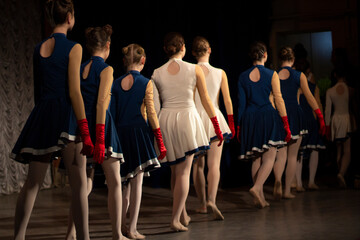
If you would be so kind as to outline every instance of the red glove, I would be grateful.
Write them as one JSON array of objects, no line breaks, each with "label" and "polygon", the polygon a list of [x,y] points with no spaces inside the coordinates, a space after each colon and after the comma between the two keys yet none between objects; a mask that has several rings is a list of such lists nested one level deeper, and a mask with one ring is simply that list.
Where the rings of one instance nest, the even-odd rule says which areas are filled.
[{"label": "red glove", "polygon": [[105,156],[105,124],[96,124],[96,140],[95,144],[94,155],[93,157],[95,162],[102,164],[104,160]]},{"label": "red glove", "polygon": [[219,147],[222,144],[223,140],[223,136],[219,126],[219,124],[217,120],[217,117],[215,116],[209,119],[211,120],[211,121],[215,130],[215,132],[217,136],[217,137],[219,140],[220,141],[218,145]]},{"label": "red glove", "polygon": [[331,130],[330,126],[326,126],[326,137],[329,142],[331,139]]},{"label": "red glove", "polygon": [[287,116],[283,116],[285,117],[282,117],[282,119],[285,131],[286,131],[286,134],[285,141],[288,142],[291,140],[291,133],[288,121],[288,117]]},{"label": "red glove", "polygon": [[239,143],[241,143],[240,138],[240,126],[237,126],[237,139]]},{"label": "red glove", "polygon": [[326,131],[326,129],[324,119],[322,114],[320,110],[321,109],[317,109],[314,111],[317,116],[320,126],[319,129],[319,134],[323,136],[325,135]]},{"label": "red glove", "polygon": [[232,135],[231,139],[233,139],[235,136],[235,132],[234,119],[233,114],[229,114],[228,116],[227,114],[229,127],[230,128]]},{"label": "red glove", "polygon": [[81,151],[81,154],[88,156],[92,155],[94,148],[94,146],[91,140],[88,126],[88,122],[86,118],[77,121],[77,124],[80,131],[81,138],[83,143],[83,147]]},{"label": "red glove", "polygon": [[153,129],[154,137],[155,135],[156,140],[160,153],[160,155],[158,157],[159,160],[163,159],[166,155],[167,151],[163,142],[162,134],[160,128],[156,128],[158,129]]}]

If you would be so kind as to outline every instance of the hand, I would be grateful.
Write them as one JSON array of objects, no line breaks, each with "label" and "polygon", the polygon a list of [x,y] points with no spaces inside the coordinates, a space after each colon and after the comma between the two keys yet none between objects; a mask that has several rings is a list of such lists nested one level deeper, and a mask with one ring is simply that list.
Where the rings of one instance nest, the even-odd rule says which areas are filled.
[{"label": "hand", "polygon": [[240,126],[237,126],[237,132],[236,136],[237,134],[237,139],[239,143],[241,143],[240,138]]},{"label": "hand", "polygon": [[219,126],[219,124],[217,120],[217,117],[215,116],[211,118],[210,118],[212,122],[216,134],[218,139],[219,139],[219,143],[218,146],[220,146],[222,144],[223,140],[223,136]]},{"label": "hand", "polygon": [[227,114],[229,127],[230,128],[232,135],[231,139],[233,139],[235,136],[235,132],[234,119],[233,114],[229,114],[228,116]]},{"label": "hand", "polygon": [[94,155],[93,157],[95,162],[102,164],[104,160],[105,156],[105,124],[96,124],[96,140],[95,144]]},{"label": "hand", "polygon": [[161,160],[166,157],[166,155],[167,151],[163,142],[163,140],[160,128],[156,128],[158,129],[153,129],[153,132],[158,146],[159,152],[160,150],[160,155],[158,157],[159,160]]},{"label": "hand", "polygon": [[321,109],[317,109],[314,111],[317,116],[320,126],[319,127],[319,134],[322,136],[324,136],[326,132],[326,128],[323,116],[320,110]]},{"label": "hand", "polygon": [[83,147],[81,151],[81,154],[88,156],[92,155],[93,154],[94,146],[91,140],[88,126],[88,122],[87,119],[80,119],[82,120],[78,120],[77,123],[80,133],[83,144]]},{"label": "hand", "polygon": [[282,117],[282,119],[285,131],[286,131],[286,134],[285,141],[288,142],[291,140],[291,133],[288,121],[288,117],[287,116],[283,116],[285,117]]}]

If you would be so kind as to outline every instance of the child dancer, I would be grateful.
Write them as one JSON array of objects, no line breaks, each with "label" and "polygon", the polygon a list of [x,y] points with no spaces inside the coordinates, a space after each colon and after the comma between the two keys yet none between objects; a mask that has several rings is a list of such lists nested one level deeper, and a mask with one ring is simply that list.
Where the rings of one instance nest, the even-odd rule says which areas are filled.
[{"label": "child dancer", "polygon": [[[319,133],[319,127],[313,110],[306,100],[306,99],[302,93],[300,96],[300,105],[303,111],[304,117],[304,123],[308,130],[308,134],[304,135],[302,139],[301,146],[300,161],[297,161],[296,175],[296,179],[297,185],[296,187],[297,191],[304,191],[302,180],[302,176],[303,154],[310,152],[309,165],[309,177],[308,188],[312,190],[316,190],[319,188],[315,183],[315,177],[318,165],[318,158],[320,149],[325,149],[325,146],[321,137]],[[316,84],[316,82],[310,68],[310,64],[306,60],[302,60],[295,63],[296,70],[303,72],[306,76],[308,81],[308,85],[311,92],[314,96],[319,107],[322,113],[322,106],[320,98],[319,89]]]},{"label": "child dancer", "polygon": [[[160,167],[155,150],[152,144],[152,136],[149,130],[148,120],[153,130],[160,152],[159,160],[163,159],[166,154],[166,150],[162,140],[162,136],[153,101],[153,86],[151,81],[140,74],[144,66],[146,58],[144,49],[137,44],[131,44],[122,49],[124,56],[123,61],[127,70],[126,74],[115,80],[112,95],[111,111],[115,119],[118,134],[122,143],[123,151],[126,162],[122,165],[121,170],[122,181],[124,182],[123,200],[122,225],[123,233],[132,239],[143,239],[146,237],[137,231],[137,223],[140,207],[142,191],[143,176],[151,170]],[[129,209],[130,215],[130,223],[128,230],[126,226],[126,215]]]},{"label": "child dancer", "polygon": [[[264,43],[256,42],[251,45],[250,54],[254,66],[242,73],[239,78],[238,85],[239,108],[238,113],[238,125],[237,134],[240,145],[240,158],[253,158],[252,169],[252,174],[254,185],[249,191],[254,198],[255,205],[262,208],[270,205],[265,199],[263,192],[263,185],[271,172],[276,156],[277,147],[285,144],[284,140],[289,141],[291,137],[291,133],[289,127],[284,102],[281,94],[279,78],[275,71],[265,68],[264,65],[267,60],[267,49]],[[275,101],[277,111],[270,99]]]},{"label": "child dancer", "polygon": [[[80,69],[82,50],[80,45],[67,39],[66,33],[73,28],[75,20],[73,2],[69,0],[49,0],[46,4],[47,12],[54,26],[52,35],[36,46],[33,58],[35,90],[35,106],[30,115],[12,152],[11,157],[23,163],[29,163],[29,169],[27,179],[19,195],[16,205],[14,235],[14,239],[25,239],[25,233],[37,194],[42,184],[47,169],[54,153],[62,149],[67,144],[66,149],[73,151],[78,148],[85,156],[93,153],[93,145],[89,133],[88,124],[86,119],[83,100],[80,89]],[[88,222],[88,206],[86,190],[86,173],[85,162],[81,161],[73,156],[68,156],[64,154],[63,159],[69,174],[69,178],[72,194],[71,202],[73,209],[74,220],[77,231],[77,239],[89,239]],[[82,143],[75,143],[77,125],[80,132]]]},{"label": "child dancer", "polygon": [[[349,88],[346,82],[345,73],[343,69],[338,68],[334,70],[334,76],[337,81],[335,85],[331,88],[327,90],[326,95],[326,100],[325,113],[327,129],[327,137],[329,141],[335,141],[337,148],[337,162],[339,171],[337,175],[338,181],[341,187],[346,187],[346,183],[344,177],[351,160],[351,139],[349,134],[352,130],[349,112]],[[334,111],[332,114],[332,107]]]},{"label": "child dancer", "polygon": [[[292,141],[285,147],[279,150],[276,161],[274,165],[275,184],[274,187],[274,195],[277,200],[283,197],[288,199],[296,197],[291,192],[291,184],[294,179],[296,171],[296,163],[299,147],[302,139],[302,135],[307,132],[303,122],[303,113],[298,101],[299,90],[301,90],[309,104],[317,116],[320,126],[320,132],[323,136],[325,132],[325,125],[323,117],[318,105],[309,88],[306,76],[302,73],[293,69],[292,69],[295,59],[293,50],[289,47],[284,47],[280,49],[279,57],[281,64],[281,68],[279,71],[279,75],[281,86],[281,91],[285,102],[286,110],[288,114],[290,129],[292,134],[291,137]],[[285,191],[282,197],[282,190],[281,181],[287,158],[285,186]]]},{"label": "child dancer", "polygon": [[[202,68],[206,79],[206,86],[208,90],[209,96],[212,101],[219,122],[220,128],[223,134],[225,141],[229,140],[235,136],[235,131],[233,113],[232,102],[230,96],[227,77],[225,72],[223,70],[212,67],[209,63],[209,58],[211,53],[211,49],[208,41],[202,37],[196,37],[193,42],[192,49],[192,53],[198,61],[198,65]],[[193,178],[196,191],[202,207],[196,211],[202,213],[206,213],[209,206],[212,210],[214,215],[214,219],[219,220],[225,219],[216,205],[216,198],[220,177],[220,163],[222,150],[222,146],[218,147],[217,137],[211,122],[203,106],[199,95],[196,91],[195,100],[196,106],[206,131],[210,143],[210,148],[207,152],[207,159],[208,173],[207,177],[208,183],[208,200],[206,201],[205,179],[204,175],[205,157],[203,154],[193,163]],[[226,111],[227,109],[229,126],[227,124],[225,119],[220,110],[218,105],[220,89],[223,95]]]},{"label": "child dancer", "polygon": [[153,95],[159,107],[159,95],[162,103],[162,107],[159,114],[159,122],[164,134],[164,141],[167,151],[167,157],[163,161],[167,161],[171,163],[171,172],[172,170],[171,182],[173,193],[173,207],[172,218],[170,226],[174,231],[187,231],[190,219],[186,212],[185,204],[189,189],[189,176],[194,156],[209,148],[209,142],[201,120],[195,106],[193,98],[195,87],[199,92],[201,101],[205,109],[212,121],[217,137],[220,141],[218,146],[221,145],[223,138],[217,119],[215,111],[207,92],[204,74],[200,67],[196,65],[188,63],[182,60],[185,54],[185,43],[183,37],[178,33],[171,32],[165,36],[164,45],[164,49],[169,59],[167,63],[154,71],[152,78],[158,91]]}]

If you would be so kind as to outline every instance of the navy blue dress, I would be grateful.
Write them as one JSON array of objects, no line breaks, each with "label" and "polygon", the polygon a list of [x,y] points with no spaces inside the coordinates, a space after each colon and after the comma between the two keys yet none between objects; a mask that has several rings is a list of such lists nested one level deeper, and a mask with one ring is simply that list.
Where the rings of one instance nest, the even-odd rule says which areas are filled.
[{"label": "navy blue dress", "polygon": [[307,133],[307,130],[305,126],[303,121],[304,117],[302,109],[298,101],[298,93],[300,86],[300,78],[301,72],[293,69],[290,67],[284,67],[279,70],[279,73],[283,68],[289,71],[290,75],[288,79],[280,79],[281,88],[281,92],[285,103],[289,124],[291,132],[291,139],[298,139],[302,135]]},{"label": "navy blue dress", "polygon": [[[240,158],[248,158],[257,157],[263,152],[272,147],[279,147],[287,143],[284,140],[286,135],[281,118],[277,110],[274,108],[269,99],[270,94],[272,91],[272,87],[271,83],[274,72],[273,70],[268,69],[261,65],[256,65],[247,70],[240,75],[238,82],[238,95],[239,101],[238,120],[240,128]],[[254,82],[250,80],[249,75],[255,68],[258,68],[261,76],[259,82]]]},{"label": "navy blue dress", "polygon": [[[96,140],[96,107],[98,98],[98,94],[100,83],[100,75],[103,70],[109,66],[102,57],[94,56],[82,64],[80,69],[81,75],[81,90],[84,102],[86,117],[88,121],[90,136],[93,143],[95,144]],[[118,158],[122,160],[123,158],[122,150],[114,122],[111,114],[108,108],[106,111],[105,130],[105,147],[106,157]],[[85,66],[89,64],[91,60],[92,62],[87,78],[85,79],[82,77]]]},{"label": "navy blue dress", "polygon": [[[304,118],[304,124],[308,131],[308,134],[304,135],[302,141],[301,145],[301,149],[312,149],[316,150],[321,149],[325,149],[325,146],[323,141],[319,133],[319,124],[314,115],[313,109],[311,107],[308,103],[304,95],[302,93],[300,96],[300,105],[302,109]],[[313,96],[317,85],[310,82],[308,82],[309,88]]]},{"label": "navy blue dress", "polygon": [[[121,171],[122,181],[126,181],[136,176],[140,171],[144,171],[144,174],[148,176],[150,171],[161,166],[160,165],[153,144],[153,135],[147,121],[144,118],[141,113],[141,107],[144,100],[146,88],[150,80],[140,74],[140,72],[132,70],[114,81],[112,92],[111,108],[111,112],[114,118],[119,137],[122,143],[123,153],[126,160],[124,164],[121,165]],[[129,74],[132,74],[134,81],[132,87],[128,90],[123,90],[121,83],[122,79]]]},{"label": "navy blue dress", "polygon": [[[65,34],[59,33],[54,33],[48,38],[44,40],[35,47],[33,59],[35,94],[35,105],[12,151],[10,157],[22,163],[28,163],[36,156],[54,153],[62,149],[68,141],[74,141],[76,136],[76,130],[77,126],[69,95],[68,76],[69,53],[76,43],[67,39]],[[53,52],[50,57],[42,57],[40,54],[40,48],[43,42],[53,37],[55,40],[55,44]]]}]

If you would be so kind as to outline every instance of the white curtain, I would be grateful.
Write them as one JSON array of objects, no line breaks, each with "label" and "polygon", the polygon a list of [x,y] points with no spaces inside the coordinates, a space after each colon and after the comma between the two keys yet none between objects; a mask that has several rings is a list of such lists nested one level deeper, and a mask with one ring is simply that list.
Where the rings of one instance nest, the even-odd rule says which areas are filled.
[{"label": "white curtain", "polygon": [[[33,79],[32,60],[33,50],[36,44],[41,41],[42,29],[42,15],[40,0],[0,0],[0,14],[1,18],[0,25],[0,195],[5,194],[9,194],[20,190],[26,178],[28,166],[16,162],[8,157],[32,109],[34,105],[33,94]],[[51,182],[50,167],[42,187],[51,187]]]}]

